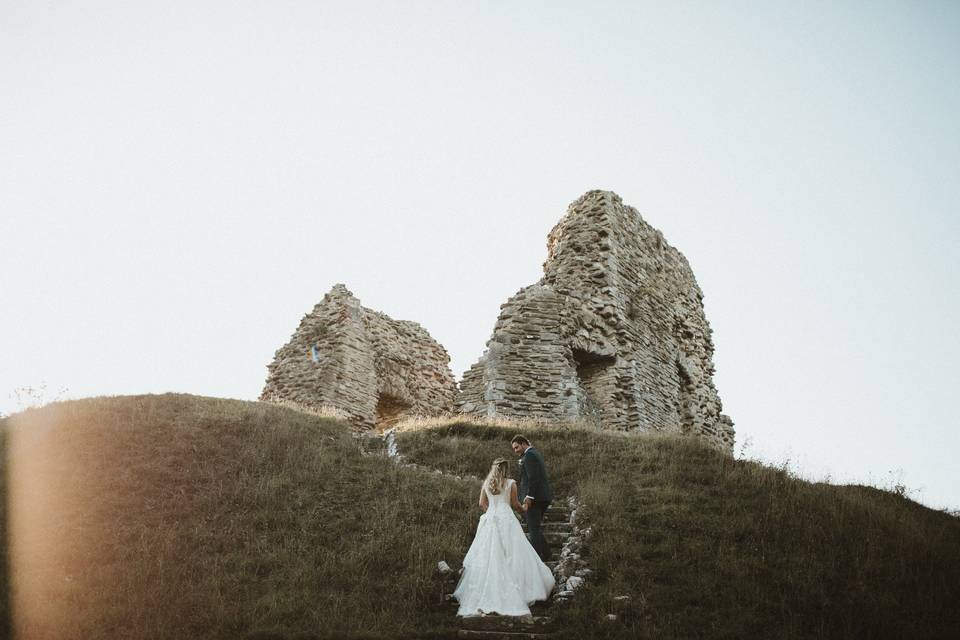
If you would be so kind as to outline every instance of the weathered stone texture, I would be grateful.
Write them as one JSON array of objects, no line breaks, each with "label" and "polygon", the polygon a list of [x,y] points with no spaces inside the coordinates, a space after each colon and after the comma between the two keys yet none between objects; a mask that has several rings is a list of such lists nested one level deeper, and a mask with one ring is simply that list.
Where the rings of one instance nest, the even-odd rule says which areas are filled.
[{"label": "weathered stone texture", "polygon": [[732,420],[724,414],[713,380],[711,329],[704,315],[701,292],[686,258],[612,191],[590,191],[571,204],[566,215],[550,232],[543,279],[519,291],[504,304],[483,357],[464,374],[457,403],[458,411],[486,416],[531,416],[567,420],[588,419],[607,429],[674,432],[699,436],[732,453],[734,433]]},{"label": "weathered stone texture", "polygon": [[389,427],[406,415],[434,415],[452,410],[457,389],[450,369],[448,352],[417,322],[393,320],[385,314],[364,308],[343,284],[337,284],[303,319],[290,341],[276,352],[275,359],[268,367],[268,378],[259,399],[269,401],[290,401],[309,408],[333,407],[345,412],[356,427],[364,429]]}]

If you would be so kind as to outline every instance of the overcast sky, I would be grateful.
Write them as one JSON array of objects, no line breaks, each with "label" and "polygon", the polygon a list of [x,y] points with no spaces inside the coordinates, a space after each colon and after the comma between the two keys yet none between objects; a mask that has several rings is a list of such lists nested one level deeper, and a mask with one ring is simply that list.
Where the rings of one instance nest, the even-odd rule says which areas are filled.
[{"label": "overcast sky", "polygon": [[368,307],[420,323],[448,349],[457,379],[481,355],[503,301],[541,276],[547,233],[582,192],[596,188],[614,190],[687,257],[701,286],[715,344],[716,387],[737,432],[737,454],[789,463],[803,475],[840,482],[905,483],[913,497],[933,507],[960,507],[958,408],[960,296],[960,5],[955,2],[476,2],[188,2],[44,3],[7,1],[0,10],[0,412],[17,411],[16,388],[46,383],[49,397],[180,392],[255,400],[264,382],[267,364],[325,292],[341,281]]}]

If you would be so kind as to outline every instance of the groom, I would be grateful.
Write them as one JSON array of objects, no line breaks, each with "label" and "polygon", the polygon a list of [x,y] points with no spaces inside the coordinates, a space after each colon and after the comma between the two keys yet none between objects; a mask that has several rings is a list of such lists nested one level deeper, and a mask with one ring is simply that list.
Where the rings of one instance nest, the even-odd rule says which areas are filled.
[{"label": "groom", "polygon": [[522,496],[528,532],[528,539],[544,563],[551,559],[551,551],[544,537],[541,524],[544,513],[552,500],[553,496],[542,455],[532,447],[528,439],[520,434],[511,439],[511,446],[514,452],[521,456],[519,461],[520,471],[520,496]]}]

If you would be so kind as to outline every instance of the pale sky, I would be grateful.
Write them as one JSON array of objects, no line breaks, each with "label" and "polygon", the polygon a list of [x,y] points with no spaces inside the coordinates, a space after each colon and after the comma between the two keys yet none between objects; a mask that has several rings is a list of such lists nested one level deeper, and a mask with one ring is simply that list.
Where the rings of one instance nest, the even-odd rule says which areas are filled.
[{"label": "pale sky", "polygon": [[960,4],[953,2],[431,2],[192,2],[0,3],[0,413],[17,411],[16,388],[43,384],[64,398],[171,391],[256,400],[274,353],[331,286],[341,281],[368,307],[421,324],[448,349],[457,379],[481,355],[503,301],[541,276],[547,233],[583,191],[613,189],[688,258],[702,290],[715,345],[716,387],[737,432],[736,454],[789,464],[807,478],[882,485],[901,480],[925,505],[960,508],[958,406],[960,331]]}]

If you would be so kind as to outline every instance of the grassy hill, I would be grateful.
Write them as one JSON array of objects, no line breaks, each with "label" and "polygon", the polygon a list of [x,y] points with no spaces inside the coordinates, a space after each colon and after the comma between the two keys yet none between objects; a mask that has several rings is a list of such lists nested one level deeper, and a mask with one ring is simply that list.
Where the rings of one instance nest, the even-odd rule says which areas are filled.
[{"label": "grassy hill", "polygon": [[344,423],[267,404],[175,394],[90,399],[58,403],[11,417],[5,423],[10,520],[9,550],[15,615],[14,624],[22,638],[226,638],[395,637],[450,625],[449,609],[442,604],[442,586],[432,575],[438,558],[454,559],[471,527],[466,518],[475,497],[460,483],[401,469],[384,458],[363,457]]},{"label": "grassy hill", "polygon": [[[457,568],[476,529],[478,483],[398,467],[384,457],[362,456],[345,423],[267,404],[175,394],[63,401],[0,421],[8,503],[0,515],[7,524],[8,596],[0,608],[23,638],[225,638],[442,637],[453,625],[452,611],[441,600],[447,585],[433,573],[440,558]],[[583,514],[595,533],[587,554],[594,576],[560,614],[575,637],[700,638],[953,638],[960,627],[960,521],[896,495],[870,488],[810,484],[756,463],[733,460],[695,442],[665,438],[631,437],[572,429],[526,431],[544,455],[557,494],[575,493],[588,505]],[[400,449],[411,461],[461,474],[483,475],[493,457],[509,455],[510,428],[459,423],[399,435]]]},{"label": "grassy hill", "polygon": [[[790,476],[783,470],[732,459],[691,439],[627,436],[578,430],[541,429],[524,432],[544,454],[553,486],[560,494],[576,493],[585,503],[586,525],[594,530],[588,558],[596,576],[567,613],[565,627],[596,638],[960,638],[960,519],[872,487],[813,484]],[[429,462],[456,474],[484,468],[495,456],[505,455],[512,430],[454,423],[446,427],[400,434],[399,447],[412,462]],[[617,622],[605,622],[607,613],[618,614]],[[614,601],[619,594],[631,596],[626,602]]]}]

